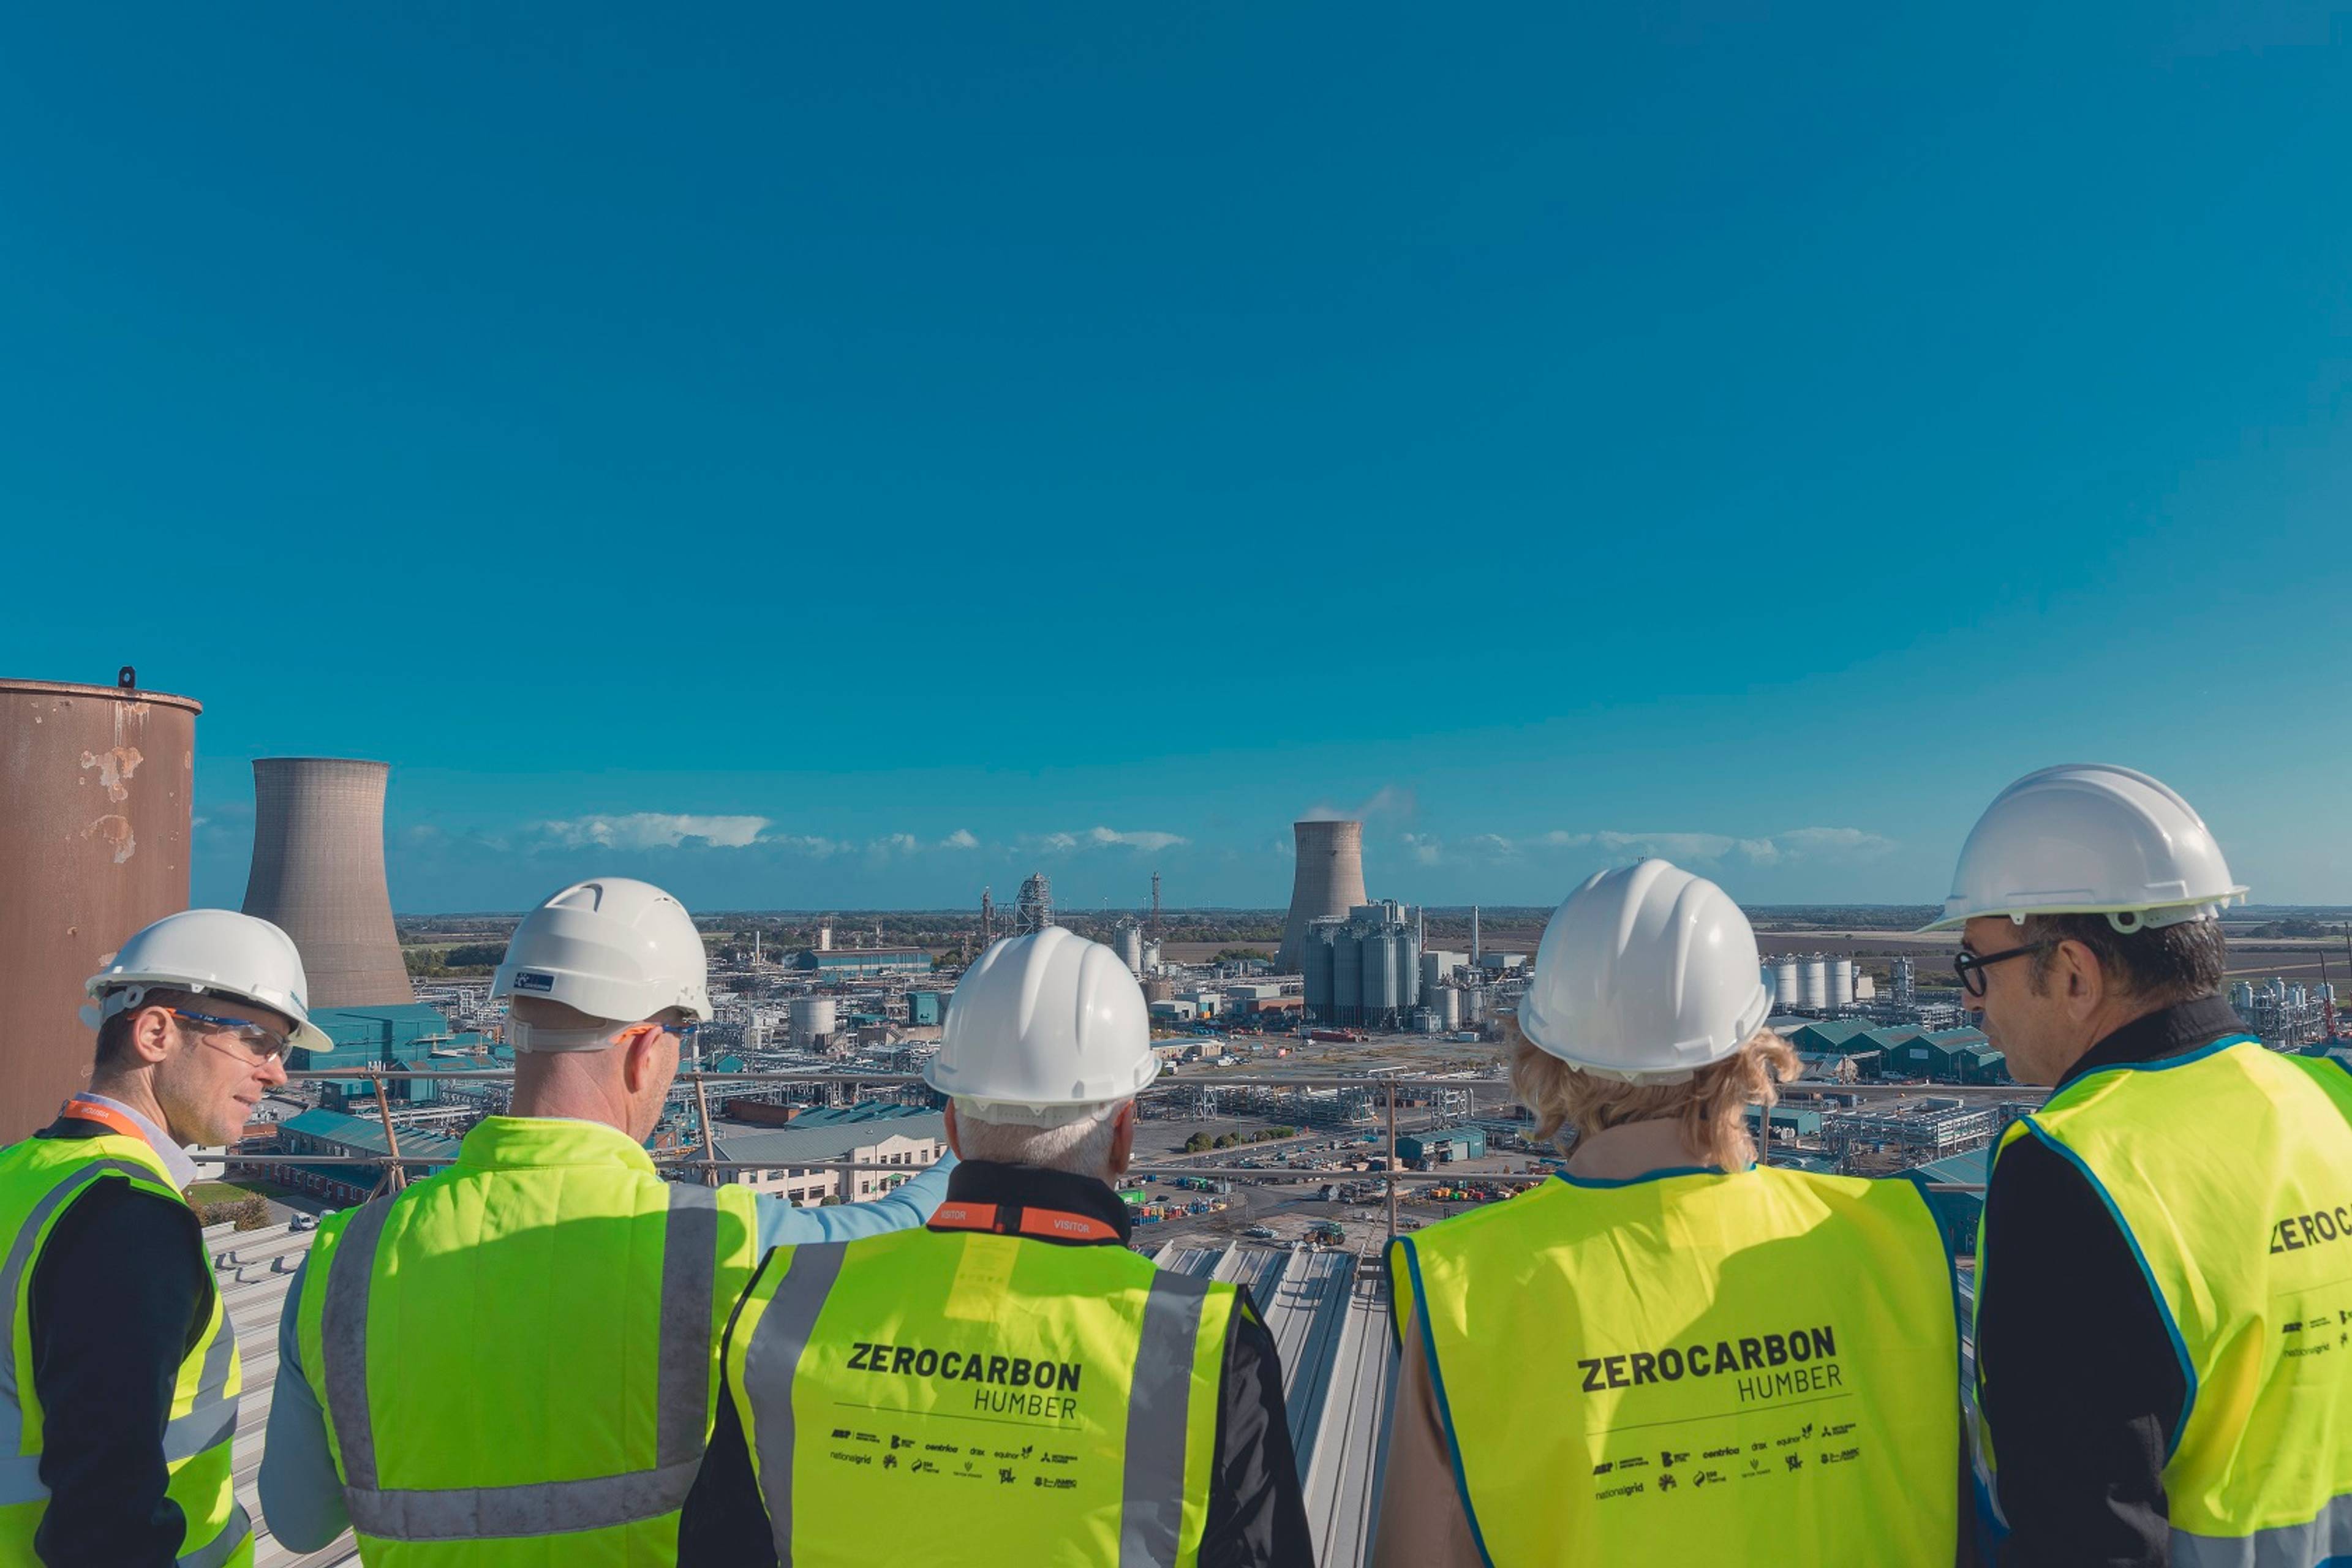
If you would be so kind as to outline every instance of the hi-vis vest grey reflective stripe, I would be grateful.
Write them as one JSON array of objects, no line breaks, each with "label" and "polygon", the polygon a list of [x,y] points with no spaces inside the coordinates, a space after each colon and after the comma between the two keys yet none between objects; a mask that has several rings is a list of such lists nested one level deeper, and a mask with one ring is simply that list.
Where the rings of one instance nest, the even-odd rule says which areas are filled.
[{"label": "hi-vis vest grey reflective stripe", "polygon": [[656,1452],[652,1468],[607,1476],[488,1488],[382,1489],[367,1388],[367,1312],[373,1261],[393,1199],[373,1199],[349,1221],[330,1270],[321,1328],[322,1373],[342,1465],[347,1515],[357,1532],[384,1540],[415,1542],[543,1535],[609,1528],[658,1517],[681,1508],[695,1479],[707,1441],[713,1301],[719,1243],[718,1193],[710,1187],[671,1184],[668,1191],[657,1350]]},{"label": "hi-vis vest grey reflective stripe", "polygon": [[[222,1320],[206,1351],[191,1411],[167,1421],[162,1439],[166,1464],[185,1460],[234,1437],[239,1408],[238,1396],[226,1392],[235,1342],[234,1326],[227,1321],[226,1303],[215,1297]],[[100,1160],[72,1167],[33,1207],[0,1266],[0,1300],[14,1310],[40,1237],[52,1216],[99,1178],[116,1173],[146,1183],[162,1184],[157,1172],[126,1160]],[[37,1474],[41,1455],[18,1453],[23,1438],[24,1415],[14,1348],[0,1347],[0,1506],[38,1502],[50,1495]],[[217,1568],[243,1543],[251,1523],[242,1505],[233,1502],[230,1517],[217,1536],[175,1560],[181,1568]]]},{"label": "hi-vis vest grey reflective stripe", "polygon": [[2202,1536],[2176,1529],[2169,1533],[2170,1560],[2176,1568],[2315,1568],[2352,1557],[2352,1496],[2337,1497],[2308,1522],[2262,1529],[2243,1537]]},{"label": "hi-vis vest grey reflective stripe", "polygon": [[[1211,1281],[1162,1271],[1155,1278],[1147,1298],[1130,1392],[1124,1451],[1119,1568],[1171,1568],[1178,1559],[1184,1496],[1187,1427],[1195,1347]],[[839,1277],[848,1242],[799,1246],[744,1354],[744,1394],[757,1414],[755,1440],[779,1568],[793,1568],[794,1422],[792,1394],[798,1369],[826,1300]]]}]

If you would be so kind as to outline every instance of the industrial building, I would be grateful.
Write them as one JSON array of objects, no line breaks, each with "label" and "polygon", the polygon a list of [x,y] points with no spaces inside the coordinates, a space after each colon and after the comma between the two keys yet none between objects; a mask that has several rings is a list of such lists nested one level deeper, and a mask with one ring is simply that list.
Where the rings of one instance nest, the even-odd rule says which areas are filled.
[{"label": "industrial building", "polygon": [[[278,1123],[275,1135],[276,1152],[293,1156],[353,1156],[351,1165],[278,1164],[269,1161],[266,1152],[248,1162],[241,1159],[235,1167],[237,1176],[256,1176],[318,1197],[333,1206],[350,1206],[366,1201],[383,1179],[383,1168],[361,1162],[382,1159],[393,1152],[381,1119],[351,1115],[329,1109],[312,1109]],[[399,1134],[399,1153],[404,1158],[444,1161],[456,1157],[461,1141],[411,1127]]]},{"label": "industrial building", "polygon": [[2334,985],[2290,984],[2276,975],[2265,982],[2239,981],[2230,987],[2231,1005],[2254,1035],[2273,1048],[2289,1048],[2322,1043],[2333,1036],[2337,1025]]},{"label": "industrial building", "polygon": [[[436,1007],[414,1002],[371,1007],[328,1007],[312,1009],[310,1019],[334,1043],[330,1050],[293,1049],[287,1064],[293,1070],[330,1070],[349,1067],[357,1074],[368,1068],[413,1069],[430,1065],[436,1058],[454,1071],[506,1065],[483,1054],[489,1050],[486,1036],[454,1033],[446,1016]],[[377,1086],[362,1076],[321,1081],[320,1089],[331,1107],[345,1100],[374,1095]],[[430,1079],[390,1079],[382,1084],[386,1098],[401,1102],[434,1100],[437,1086]]]},{"label": "industrial building", "polygon": [[1439,1164],[1486,1158],[1487,1149],[1486,1132],[1482,1127],[1472,1125],[1423,1133],[1400,1134],[1396,1145],[1399,1157],[1413,1168],[1425,1169]]},{"label": "industrial building", "polygon": [[1384,900],[1350,909],[1344,919],[1317,918],[1309,922],[1302,941],[1305,1015],[1309,1022],[1392,1030],[1409,1028],[1413,1009],[1421,1005],[1422,965],[1418,937],[1399,902]]},{"label": "industrial building", "polygon": [[2006,1061],[1980,1030],[1972,1027],[1932,1030],[1901,1026],[1874,1026],[1854,1018],[1808,1022],[1785,1036],[1801,1058],[1843,1058],[1854,1063],[1857,1078],[1919,1079],[1965,1084],[1995,1084],[2007,1081]]},{"label": "industrial building", "polygon": [[1309,820],[1294,823],[1295,847],[1294,888],[1276,962],[1277,973],[1297,973],[1304,972],[1309,927],[1318,921],[1347,920],[1351,910],[1370,903],[1362,870],[1362,825],[1360,821]]},{"label": "industrial building", "polygon": [[897,974],[927,973],[933,968],[929,955],[921,948],[898,946],[858,948],[812,948],[801,950],[789,957],[786,966],[816,976],[822,981],[850,978],[866,979]]},{"label": "industrial building", "polygon": [[[721,1173],[722,1180],[778,1194],[802,1205],[847,1199],[862,1201],[885,1194],[946,1154],[943,1113],[869,1100],[848,1107],[802,1110],[781,1127],[743,1126],[729,1119],[713,1119],[714,1158],[729,1161],[757,1161],[774,1168]],[[913,1167],[904,1175],[873,1172],[846,1173],[805,1168],[810,1162],[838,1161]],[[845,1194],[844,1180],[854,1183]]]},{"label": "industrial building", "polygon": [[256,802],[255,839],[243,910],[281,927],[301,952],[312,1007],[403,1005],[415,1001],[394,922],[383,866],[383,817],[389,763],[354,759],[299,757],[257,759],[253,764]]},{"label": "industrial building", "polygon": [[115,686],[0,679],[0,1145],[19,1141],[50,1121],[66,1095],[87,1086],[93,1037],[78,1020],[84,982],[134,931],[188,906],[192,774],[197,700],[137,688],[135,672],[125,667]]}]

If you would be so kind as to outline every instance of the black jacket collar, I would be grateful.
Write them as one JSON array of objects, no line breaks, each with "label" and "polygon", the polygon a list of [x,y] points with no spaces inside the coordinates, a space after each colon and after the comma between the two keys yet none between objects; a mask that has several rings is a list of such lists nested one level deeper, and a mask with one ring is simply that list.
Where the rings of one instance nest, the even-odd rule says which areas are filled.
[{"label": "black jacket collar", "polygon": [[1127,1205],[1108,1184],[1093,1178],[1036,1168],[978,1160],[961,1161],[950,1173],[946,1201],[994,1205],[1000,1207],[1052,1209],[1076,1215],[1116,1227],[1118,1243],[1124,1246],[1131,1238],[1132,1224]]},{"label": "black jacket collar", "polygon": [[2088,1073],[2117,1066],[2164,1059],[2189,1052],[2228,1037],[2250,1032],[2224,997],[2211,995],[2167,1006],[2126,1024],[2098,1042],[2062,1077],[2056,1088],[2061,1089]]}]

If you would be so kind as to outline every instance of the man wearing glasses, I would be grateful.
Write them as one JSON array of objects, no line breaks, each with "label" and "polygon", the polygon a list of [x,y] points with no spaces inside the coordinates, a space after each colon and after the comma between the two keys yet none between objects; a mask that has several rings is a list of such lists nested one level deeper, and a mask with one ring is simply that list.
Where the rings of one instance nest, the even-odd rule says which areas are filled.
[{"label": "man wearing glasses", "polygon": [[349,1524],[366,1563],[675,1563],[678,1510],[693,1484],[713,1422],[719,1346],[729,1314],[769,1246],[846,1239],[922,1225],[945,1194],[944,1166],[872,1203],[802,1211],[743,1187],[665,1182],[646,1153],[688,1039],[711,1013],[702,937],[677,899],[640,880],[604,877],[564,889],[523,918],[491,990],[507,1001],[516,1070],[511,1114],[487,1118],[466,1135],[455,1164],[399,1194],[328,1217],[282,1310],[278,1377],[258,1483],[264,1515],[278,1542],[299,1552],[324,1548]]},{"label": "man wearing glasses", "polygon": [[1980,1471],[1997,1511],[2002,1564],[2322,1564],[2352,1552],[2352,1077],[2332,1061],[2267,1051],[2219,995],[2226,958],[2219,911],[2243,898],[2203,822],[2183,798],[2151,777],[2117,767],[2072,764],[2028,774],[1998,797],[1969,835],[1938,930],[1963,929],[1958,969],[1970,1007],[2020,1082],[2053,1086],[2042,1110],[2006,1129],[1991,1164],[1977,1262],[1977,1380]]},{"label": "man wearing glasses", "polygon": [[116,1563],[130,1568],[251,1563],[250,1523],[233,1496],[231,1451],[242,1378],[235,1335],[211,1274],[198,1220],[181,1194],[198,1173],[183,1146],[232,1142],[262,1097],[285,1080],[285,1049],[329,1043],[307,1020],[303,966],[292,942],[273,924],[233,911],[200,909],[172,915],[132,935],[89,985],[83,1018],[99,1031],[90,1089],[69,1098],[53,1124],[0,1154],[0,1285],[16,1333],[0,1365],[0,1565]]}]

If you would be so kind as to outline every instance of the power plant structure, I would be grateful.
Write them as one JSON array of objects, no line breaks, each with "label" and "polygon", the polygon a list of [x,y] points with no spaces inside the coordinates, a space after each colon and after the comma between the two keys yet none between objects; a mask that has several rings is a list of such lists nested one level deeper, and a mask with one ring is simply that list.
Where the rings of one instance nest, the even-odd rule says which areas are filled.
[{"label": "power plant structure", "polygon": [[1419,939],[1401,903],[1384,900],[1358,906],[1343,919],[1318,918],[1309,923],[1303,945],[1304,1009],[1308,1021],[1385,1030],[1407,1029],[1423,995],[1423,972]]},{"label": "power plant structure", "polygon": [[1314,921],[1347,921],[1351,910],[1370,905],[1362,870],[1362,822],[1350,820],[1306,820],[1294,823],[1296,855],[1293,893],[1276,963],[1277,973],[1302,973],[1306,964],[1308,930]]},{"label": "power plant structure", "polygon": [[0,679],[0,1145],[21,1140],[52,1119],[64,1097],[88,1085],[96,1037],[79,1019],[85,981],[138,929],[189,906],[193,738],[201,703],[191,698],[142,689],[127,666],[112,686]]},{"label": "power plant structure", "polygon": [[1056,923],[1053,910],[1050,881],[1043,873],[1034,873],[1023,881],[1018,892],[1014,913],[1014,936],[1034,935]]},{"label": "power plant structure", "polygon": [[395,933],[384,869],[383,814],[389,763],[362,760],[305,757],[255,760],[256,808],[255,843],[243,912],[268,920],[289,932],[302,955],[313,1008],[406,1005],[416,1000]]}]

